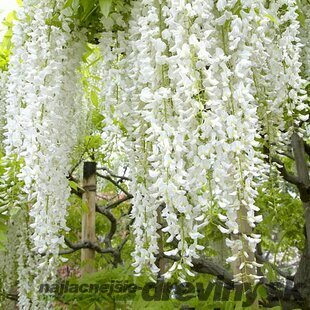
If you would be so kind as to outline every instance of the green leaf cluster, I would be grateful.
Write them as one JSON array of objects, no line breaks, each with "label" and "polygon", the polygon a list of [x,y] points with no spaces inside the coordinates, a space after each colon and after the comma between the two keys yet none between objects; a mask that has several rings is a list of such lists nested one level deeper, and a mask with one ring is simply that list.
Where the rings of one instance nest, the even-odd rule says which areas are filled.
[{"label": "green leaf cluster", "polygon": [[3,71],[7,71],[8,69],[9,58],[12,50],[12,44],[11,40],[12,36],[12,31],[14,20],[16,20],[16,14],[14,10],[13,12],[9,13],[3,23],[3,24],[6,28],[7,29],[5,33],[2,41],[0,45],[0,70]]}]

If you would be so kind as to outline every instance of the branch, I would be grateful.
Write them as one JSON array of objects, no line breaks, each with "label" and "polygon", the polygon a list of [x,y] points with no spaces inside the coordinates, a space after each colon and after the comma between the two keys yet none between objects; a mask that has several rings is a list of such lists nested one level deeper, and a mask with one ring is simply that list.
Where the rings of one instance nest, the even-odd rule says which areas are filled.
[{"label": "branch", "polygon": [[106,209],[112,209],[116,207],[122,203],[127,201],[133,198],[133,197],[131,194],[130,196],[126,196],[114,202],[112,202],[106,205]]},{"label": "branch", "polygon": [[275,157],[270,157],[270,153],[269,149],[265,146],[264,147],[264,154],[266,154],[271,161],[272,162],[277,164],[277,166],[276,166],[283,178],[290,183],[294,184],[295,185],[299,188],[303,186],[305,186],[304,185],[298,177],[288,172],[285,167],[283,162],[279,159]]},{"label": "branch", "polygon": [[121,243],[118,247],[118,251],[121,252],[121,251],[129,239],[129,233],[127,233],[126,237],[123,239]]},{"label": "branch", "polygon": [[99,253],[104,254],[113,254],[115,250],[111,247],[110,247],[103,249],[101,248],[96,244],[89,242],[90,241],[81,242],[74,244],[66,238],[65,237],[65,241],[66,245],[71,249],[67,249],[59,252],[60,255],[69,254],[84,248],[87,248],[92,249]]},{"label": "branch", "polygon": [[257,254],[255,255],[258,262],[259,263],[266,263],[272,267],[279,275],[287,279],[287,280],[294,281],[294,277],[293,275],[289,275],[282,271],[279,267],[272,263],[267,259],[260,255]]},{"label": "branch", "polygon": [[277,151],[277,154],[280,155],[285,156],[290,159],[295,160],[294,156],[290,153],[287,152]]},{"label": "branch", "polygon": [[108,218],[111,223],[110,231],[109,232],[105,237],[104,241],[106,245],[106,247],[111,247],[111,241],[116,231],[117,225],[117,221],[116,219],[109,209],[104,208],[100,206],[96,205],[96,211],[104,215]]},{"label": "branch", "polygon": [[2,296],[7,299],[15,301],[18,301],[18,294],[7,293],[3,292],[4,293],[0,293],[0,296]]},{"label": "branch", "polygon": [[306,152],[309,157],[310,155],[310,145],[306,143],[308,142],[304,141],[304,146],[305,152]]},{"label": "branch", "polygon": [[[126,225],[126,235],[124,239],[123,239],[121,243],[118,247],[118,251],[121,251],[125,245],[128,240],[129,240],[130,232],[130,228],[134,221],[134,219],[130,219],[132,220]],[[132,207],[130,207],[130,208],[127,215],[129,215],[131,213]]]},{"label": "branch", "polygon": [[[265,283],[261,282],[267,291],[268,296],[266,300],[262,302],[262,306],[271,307],[277,306],[280,304],[287,306],[285,309],[293,309],[301,307],[302,301],[300,294],[294,288],[290,289],[286,288],[282,283]],[[215,276],[226,284],[228,289],[234,289],[235,285],[236,284],[232,281],[234,276],[230,273],[223,267],[206,258],[200,258],[192,260],[193,265],[192,270],[193,270],[199,273],[204,273],[209,274]],[[179,256],[171,256],[163,255],[162,257],[175,261],[181,260]]]},{"label": "branch", "polygon": [[110,176],[117,178],[121,180],[132,181],[132,179],[124,176],[120,176],[115,174],[110,170],[106,167],[100,167],[102,168],[97,168],[97,170],[101,170],[106,171],[110,174]]},{"label": "branch", "polygon": [[69,173],[69,177],[72,177],[73,172],[74,172],[79,165],[80,165],[83,160],[83,157],[85,153],[85,150],[84,150],[80,157],[80,158],[76,164],[70,169]]},{"label": "branch", "polygon": [[97,173],[97,177],[98,176],[109,181],[123,192],[125,193],[127,197],[133,198],[133,196],[125,189],[117,182],[110,177],[111,176],[106,176],[99,173]]},{"label": "branch", "polygon": [[[223,267],[206,258],[193,258],[192,261],[193,265],[192,270],[197,272],[200,273],[204,273],[209,274],[215,276],[220,280],[233,287],[234,285],[233,279],[233,275],[230,273]],[[170,256],[163,254],[162,253],[161,257],[175,261],[179,261],[181,258],[177,256]]]}]

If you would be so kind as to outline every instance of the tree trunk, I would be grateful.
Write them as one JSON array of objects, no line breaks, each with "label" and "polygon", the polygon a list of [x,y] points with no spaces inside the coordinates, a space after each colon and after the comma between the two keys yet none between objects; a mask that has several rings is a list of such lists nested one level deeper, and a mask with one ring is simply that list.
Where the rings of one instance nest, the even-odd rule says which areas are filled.
[{"label": "tree trunk", "polygon": [[305,220],[305,242],[304,251],[300,261],[298,269],[294,279],[294,284],[301,296],[305,301],[304,309],[310,309],[310,198],[309,189],[310,187],[309,170],[307,162],[307,156],[305,152],[304,143],[302,139],[295,133],[294,133],[292,137],[292,144],[296,165],[297,174],[301,184],[298,188],[300,193],[300,197],[303,204]]},{"label": "tree trunk", "polygon": [[[85,162],[83,172],[83,188],[85,192],[83,194],[83,200],[86,204],[88,209],[88,213],[83,213],[82,220],[82,242],[88,241],[94,244],[96,243],[95,221],[96,207],[96,162]],[[95,249],[87,249],[85,248],[81,250],[81,271],[82,275],[86,273],[91,273],[95,271]]]}]

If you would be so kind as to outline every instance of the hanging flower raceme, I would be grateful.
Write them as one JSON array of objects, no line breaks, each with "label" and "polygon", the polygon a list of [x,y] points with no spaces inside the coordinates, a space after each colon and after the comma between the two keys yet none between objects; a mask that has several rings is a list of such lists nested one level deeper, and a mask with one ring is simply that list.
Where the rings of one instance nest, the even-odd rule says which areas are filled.
[{"label": "hanging flower raceme", "polygon": [[[279,17],[279,47],[281,51],[281,60],[283,76],[282,75],[284,86],[285,84],[286,98],[284,112],[284,118],[292,130],[294,128],[293,124],[298,126],[300,121],[308,121],[309,114],[305,115],[299,114],[300,120],[295,115],[297,111],[303,111],[307,108],[303,102],[306,98],[304,89],[305,81],[301,77],[301,58],[302,44],[299,37],[300,29],[300,23],[298,19],[298,6],[296,1],[293,0],[289,1],[277,1],[274,9],[279,10],[276,12]],[[288,135],[290,135],[292,131],[288,130]]]},{"label": "hanging flower raceme", "polygon": [[[159,252],[159,246],[165,248],[164,241],[157,233],[158,228],[166,221],[166,226],[163,230],[167,235],[167,251],[163,252],[167,256],[181,254],[181,261],[174,264],[165,276],[169,277],[171,272],[176,269],[182,270],[180,277],[184,278],[186,273],[193,274],[188,270],[192,257],[197,257],[196,250],[204,248],[196,243],[201,236],[198,231],[198,227],[206,224],[205,217],[200,215],[201,210],[198,206],[194,207],[191,202],[190,176],[186,171],[193,154],[190,147],[195,145],[197,125],[195,117],[199,109],[199,103],[193,98],[199,91],[196,85],[195,70],[191,61],[189,50],[179,51],[179,45],[188,40],[188,36],[183,27],[188,20],[188,14],[172,3],[164,3],[149,1],[138,1],[133,4],[132,17],[129,24],[129,40],[127,54],[127,72],[132,84],[125,90],[127,94],[130,119],[123,119],[126,126],[131,142],[129,146],[133,151],[131,159],[131,175],[133,175],[132,193],[134,194],[134,205],[132,214],[135,219],[134,226],[134,232],[136,239],[136,248],[133,254],[135,261],[136,272],[140,274],[142,270],[149,269],[154,273],[160,271],[155,264],[156,256]],[[178,243],[177,248],[169,249],[169,243]],[[195,186],[200,188],[201,182]],[[123,105],[123,112],[127,108]],[[180,73],[182,69],[184,74]]]},{"label": "hanging flower raceme", "polygon": [[[136,93],[136,88],[141,86],[136,81],[139,77],[140,72],[133,67],[136,55],[132,52],[135,48],[132,44],[134,40],[129,41],[129,35],[137,36],[139,33],[128,32],[129,24],[124,18],[132,8],[124,6],[118,8],[116,13],[112,13],[109,17],[101,19],[104,30],[101,35],[99,47],[103,61],[97,63],[94,73],[100,77],[100,82],[96,83],[98,90],[98,97],[104,101],[100,108],[105,118],[103,124],[103,147],[107,153],[108,164],[113,166],[116,160],[122,158],[125,165],[129,164],[129,169],[132,180],[130,190],[134,194],[134,203],[133,214],[135,218],[134,233],[136,237],[136,251],[132,254],[136,259],[136,271],[139,275],[145,266],[151,269],[155,274],[158,270],[155,264],[157,249],[157,230],[160,226],[156,223],[157,215],[156,209],[158,204],[155,197],[150,197],[148,188],[151,184],[148,174],[149,166],[147,159],[149,152],[144,136],[146,123],[140,115],[139,101],[140,89]],[[133,11],[132,15],[139,14],[142,8],[141,3],[137,1],[133,6]],[[138,21],[133,18],[131,26]],[[129,100],[132,104],[128,105]],[[147,245],[148,250],[144,249]],[[138,26],[135,31],[139,30]]]},{"label": "hanging flower raceme", "polygon": [[[204,184],[200,191],[204,194],[201,200],[201,205],[205,204],[211,212],[217,212],[216,207],[221,207],[225,214],[219,214],[219,218],[225,222],[226,227],[218,226],[222,233],[232,234],[234,241],[227,239],[227,245],[232,248],[234,255],[228,261],[240,259],[244,252],[248,257],[244,262],[239,264],[242,273],[247,275],[246,264],[254,262],[253,249],[246,246],[248,236],[242,234],[251,232],[245,232],[242,226],[248,225],[254,226],[255,219],[253,213],[255,192],[252,188],[256,186],[252,180],[256,173],[259,160],[256,160],[257,152],[252,148],[255,144],[255,133],[258,128],[256,123],[255,106],[252,96],[249,92],[252,84],[250,71],[245,65],[251,68],[251,63],[244,58],[249,57],[250,51],[246,51],[239,56],[237,48],[240,40],[237,25],[243,22],[231,13],[235,10],[234,3],[227,4],[221,1],[215,9],[212,2],[204,1],[194,1],[191,7],[187,6],[194,20],[190,23],[193,32],[190,36],[189,42],[195,53],[191,58],[195,60],[195,67],[200,69],[200,79],[196,81],[201,87],[198,98],[203,107],[198,115],[200,123],[196,134],[199,138],[197,142],[198,148],[195,163],[196,168],[203,173],[201,180]],[[248,179],[245,186],[243,179],[248,173]],[[244,189],[244,198],[237,192]],[[192,183],[196,184],[197,177],[192,177]],[[247,208],[241,216],[241,208]],[[205,209],[201,207],[200,212],[204,213]],[[248,80],[243,80],[248,75]],[[194,151],[194,145],[190,148]],[[244,40],[248,39],[245,34]],[[245,88],[244,82],[248,83]],[[248,118],[244,117],[248,113]]]},{"label": "hanging flower raceme", "polygon": [[[148,176],[149,165],[147,159],[149,153],[144,138],[145,123],[140,115],[139,100],[140,91],[135,91],[139,84],[135,83],[140,73],[133,65],[136,56],[133,52],[134,48],[131,44],[135,40],[129,40],[129,35],[138,36],[139,27],[135,29],[136,33],[128,31],[128,21],[124,21],[124,16],[130,12],[131,7],[124,6],[117,9],[118,13],[113,13],[108,17],[102,19],[103,31],[100,38],[99,48],[102,56],[102,62],[98,62],[93,70],[94,74],[100,76],[100,82],[93,84],[99,89],[98,96],[103,102],[100,108],[104,116],[102,137],[104,142],[103,147],[107,153],[107,163],[113,166],[118,157],[123,159],[123,163],[128,164],[132,180],[130,190],[134,195],[134,203],[133,214],[135,218],[134,233],[136,237],[136,250],[133,255],[136,259],[136,273],[140,274],[145,266],[151,269],[155,274],[158,270],[155,264],[157,249],[157,235],[156,231],[159,227],[156,222],[157,216],[156,209],[157,203],[156,198],[150,198],[148,189],[151,184]],[[132,8],[132,15],[138,17],[142,8],[141,3],[137,1]],[[137,21],[134,18],[131,22],[131,30]],[[115,154],[110,155],[110,151]],[[148,245],[148,250],[144,249]],[[128,104],[129,100],[132,104]]]},{"label": "hanging flower raceme", "polygon": [[[181,259],[165,273],[168,278],[177,267],[181,280],[188,273],[193,259],[198,257],[198,251],[204,248],[198,241],[203,237],[202,229],[208,222],[208,212],[218,205],[225,211],[220,217],[226,223],[226,228],[220,227],[222,232],[242,235],[241,239],[226,241],[235,254],[230,260],[240,260],[241,273],[251,276],[254,262],[255,245],[259,240],[259,235],[251,235],[252,229],[261,218],[253,213],[259,209],[254,206],[255,190],[256,185],[254,181],[261,163],[255,147],[259,126],[257,121],[252,72],[253,44],[251,34],[247,29],[254,14],[254,7],[242,18],[232,14],[235,5],[214,8],[213,2],[196,0],[191,4],[181,2],[134,1],[130,22],[123,77],[129,76],[130,80],[122,90],[124,102],[118,106],[125,116],[122,120],[130,138],[128,146],[131,167],[133,202],[134,232],[136,239],[136,248],[133,254],[137,274],[149,267],[155,273],[158,269],[155,263],[159,242],[166,250],[165,255],[180,255]],[[159,226],[158,219],[166,223],[163,232],[168,234],[166,240],[160,240],[157,231]],[[243,4],[242,9],[248,10],[247,4]],[[169,249],[169,243],[178,244]],[[162,212],[158,206],[163,206]]]},{"label": "hanging flower raceme", "polygon": [[309,78],[310,74],[310,43],[309,36],[310,16],[310,3],[307,1],[302,1],[299,6],[300,14],[302,14],[303,19],[303,23],[301,23],[301,28],[299,29],[301,42],[303,46],[302,47],[302,53],[301,53],[303,69],[303,74],[304,78]]},{"label": "hanging flower raceme", "polygon": [[[203,237],[202,230],[208,223],[208,212],[212,205],[212,185],[210,181],[210,156],[203,152],[203,146],[207,139],[201,137],[202,129],[205,99],[205,92],[203,88],[203,62],[199,58],[204,50],[203,42],[198,39],[200,32],[205,33],[204,39],[213,29],[207,21],[201,19],[202,14],[209,18],[210,4],[207,2],[195,1],[191,4],[167,1],[166,6],[162,5],[163,17],[161,35],[162,44],[167,44],[166,52],[158,61],[166,75],[162,83],[168,96],[163,102],[163,108],[158,112],[156,100],[158,96],[154,98],[153,108],[156,112],[149,115],[160,115],[155,128],[151,128],[150,132],[156,148],[160,148],[157,155],[151,156],[154,161],[154,166],[159,173],[155,183],[158,195],[162,195],[165,207],[162,212],[162,216],[167,222],[167,226],[162,230],[170,235],[167,240],[167,248],[171,247],[168,243],[178,240],[178,247],[164,253],[167,255],[180,255],[181,260],[177,262],[164,274],[167,278],[177,268],[181,279],[185,279],[186,274],[193,275],[189,268],[192,264],[192,259],[199,257],[198,253],[205,248],[200,241]],[[162,141],[153,134],[161,127],[161,135],[169,142],[170,148],[166,147],[167,142],[160,144],[155,141]],[[165,189],[165,195],[161,194]]]},{"label": "hanging flower raceme", "polygon": [[[307,121],[306,105],[304,103],[305,99],[305,93],[304,89],[305,83],[301,76],[301,50],[302,46],[299,36],[299,24],[296,1],[276,1],[271,4],[269,11],[261,10],[263,24],[268,26],[268,30],[258,34],[260,47],[261,55],[256,54],[261,65],[255,72],[257,95],[260,102],[258,113],[262,127],[262,134],[265,138],[271,154],[277,146],[277,150],[286,150],[290,144],[290,138],[294,127],[298,127],[301,121]],[[305,110],[305,114],[300,112]]]},{"label": "hanging flower raceme", "polygon": [[126,66],[126,58],[124,57],[126,52],[128,39],[128,23],[124,20],[126,15],[130,9],[130,6],[122,5],[116,9],[118,10],[106,18],[102,18],[102,23],[104,30],[101,35],[100,39],[99,48],[102,59],[92,69],[95,75],[100,76],[100,81],[96,81],[95,84],[98,90],[98,95],[100,103],[100,111],[103,116],[104,114],[103,131],[101,134],[103,142],[102,152],[106,154],[107,161],[115,170],[123,164],[127,166],[126,142],[127,138],[126,130],[121,121],[124,116],[125,111],[120,108],[123,102],[126,102],[124,89],[128,88],[127,79],[124,74]]},{"label": "hanging flower raceme", "polygon": [[[77,71],[83,50],[84,42],[83,36],[75,32],[71,16],[73,12],[70,7],[63,9],[65,1],[41,1],[29,0],[24,2],[18,13],[18,21],[14,24],[12,41],[14,45],[13,53],[10,59],[8,77],[6,141],[6,155],[16,154],[23,159],[24,163],[18,176],[24,183],[24,190],[31,205],[30,211],[31,221],[31,242],[33,246],[32,251],[45,255],[41,257],[34,285],[54,274],[59,248],[65,243],[60,235],[61,230],[67,231],[66,222],[66,210],[67,202],[70,192],[66,177],[70,162],[69,155],[79,136],[79,124],[82,120],[83,109],[79,101],[80,95]],[[28,309],[26,305],[20,304],[21,308]]]},{"label": "hanging flower raceme", "polygon": [[[132,254],[136,273],[140,274],[150,270],[155,275],[159,270],[155,263],[156,261],[156,256],[159,252],[158,243],[159,236],[157,232],[160,226],[157,222],[159,202],[157,193],[151,188],[154,182],[154,176],[152,173],[152,167],[149,158],[152,154],[153,141],[149,139],[150,123],[155,123],[148,119],[147,112],[148,99],[154,94],[151,92],[160,87],[161,78],[158,77],[158,68],[153,55],[162,53],[153,45],[158,38],[159,34],[159,21],[157,11],[157,7],[153,6],[151,1],[134,1],[132,11],[132,18],[129,23],[128,35],[130,39],[127,50],[127,73],[132,82],[130,87],[126,91],[129,105],[131,110],[132,120],[129,119],[125,122],[130,140],[129,146],[132,151],[129,158],[130,170],[133,175],[133,181],[131,185],[131,190],[134,195],[134,206],[132,211],[132,215],[135,219],[133,226],[133,232],[137,241],[135,250]],[[162,101],[159,97],[158,101],[159,107]],[[150,88],[146,88],[148,84]]]}]

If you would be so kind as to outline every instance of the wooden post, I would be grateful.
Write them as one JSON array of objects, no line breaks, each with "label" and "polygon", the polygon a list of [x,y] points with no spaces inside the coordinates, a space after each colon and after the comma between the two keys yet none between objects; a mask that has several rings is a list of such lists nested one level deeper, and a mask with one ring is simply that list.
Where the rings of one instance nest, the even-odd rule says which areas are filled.
[{"label": "wooden post", "polygon": [[[83,196],[83,200],[87,206],[88,212],[82,214],[82,242],[89,241],[87,242],[96,243],[95,223],[96,203],[96,162],[85,162],[83,169],[83,187],[84,191]],[[81,249],[81,272],[82,274],[95,272],[95,250],[91,249]]]}]

